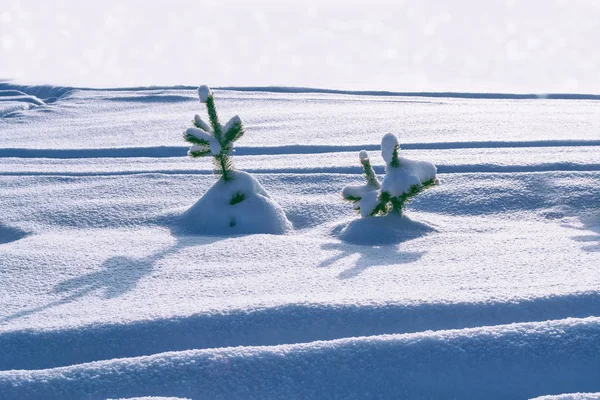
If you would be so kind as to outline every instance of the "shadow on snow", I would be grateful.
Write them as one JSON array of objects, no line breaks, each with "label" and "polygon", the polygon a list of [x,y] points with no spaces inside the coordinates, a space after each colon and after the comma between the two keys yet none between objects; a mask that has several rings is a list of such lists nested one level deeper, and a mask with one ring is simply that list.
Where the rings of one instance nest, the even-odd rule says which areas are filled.
[{"label": "shadow on snow", "polygon": [[385,266],[391,264],[403,264],[412,263],[417,261],[427,252],[404,252],[399,250],[397,246],[393,245],[375,246],[368,246],[352,245],[341,243],[328,243],[321,246],[323,250],[337,250],[340,252],[325,260],[319,264],[319,267],[330,267],[340,260],[358,254],[359,258],[356,261],[354,266],[341,272],[338,276],[341,279],[348,279],[356,277],[369,268],[376,266]]},{"label": "shadow on snow", "polygon": [[96,292],[101,292],[104,299],[111,299],[119,297],[134,289],[140,280],[152,273],[157,263],[166,257],[177,252],[186,247],[209,244],[222,239],[217,236],[175,236],[184,232],[172,227],[171,232],[177,239],[174,244],[153,253],[146,257],[140,258],[121,256],[110,257],[101,264],[98,271],[93,272],[66,280],[57,284],[50,293],[64,296],[59,299],[41,306],[20,311],[7,316],[0,319],[0,323],[24,317],[62,305],[70,303]]},{"label": "shadow on snow", "polygon": [[589,234],[574,236],[573,235],[572,240],[586,244],[581,248],[585,251],[592,252],[600,252],[600,218],[579,218],[583,226],[574,228],[585,232]]}]

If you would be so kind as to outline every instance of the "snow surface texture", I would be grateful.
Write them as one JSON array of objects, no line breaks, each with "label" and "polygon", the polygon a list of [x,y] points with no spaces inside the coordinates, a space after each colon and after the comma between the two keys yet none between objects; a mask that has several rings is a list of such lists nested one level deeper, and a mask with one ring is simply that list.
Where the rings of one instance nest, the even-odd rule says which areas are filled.
[{"label": "snow surface texture", "polygon": [[[281,235],[211,236],[181,232],[181,215],[216,183],[210,163],[189,161],[180,136],[199,106],[196,88],[109,91],[77,90],[53,103],[17,112],[0,119],[0,392],[1,400],[138,398],[148,396],[206,399],[257,398],[330,398],[517,399],[600,392],[600,143],[600,108],[597,101],[418,98],[310,93],[216,92],[222,113],[240,113],[251,136],[242,138],[235,154],[236,167],[252,173],[282,208],[295,229]],[[434,161],[442,183],[422,193],[412,201],[404,235],[391,244],[356,245],[339,239],[342,229],[357,219],[354,210],[338,196],[344,185],[365,183],[355,155],[362,149],[370,151],[380,180],[385,172],[379,151],[381,134],[402,125],[402,152],[408,158]],[[4,88],[32,95],[34,88]]]}]

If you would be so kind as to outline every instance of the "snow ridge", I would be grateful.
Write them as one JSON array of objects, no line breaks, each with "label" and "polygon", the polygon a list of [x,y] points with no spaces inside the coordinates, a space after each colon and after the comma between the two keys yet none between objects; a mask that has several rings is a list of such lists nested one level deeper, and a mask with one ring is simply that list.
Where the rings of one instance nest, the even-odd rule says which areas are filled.
[{"label": "snow ridge", "polygon": [[333,341],[269,347],[243,347],[156,354],[148,357],[112,360],[39,371],[0,371],[0,392],[9,398],[35,399],[41,396],[56,398],[105,398],[115,395],[132,397],[142,393],[151,393],[155,395],[200,398],[310,398],[357,399],[372,395],[383,398],[393,398],[401,393],[420,398],[484,398],[489,399],[526,398],[548,393],[598,390],[600,383],[599,354],[595,351],[600,343],[600,319],[586,318],[468,329],[456,331],[422,332],[413,334],[350,338]]}]

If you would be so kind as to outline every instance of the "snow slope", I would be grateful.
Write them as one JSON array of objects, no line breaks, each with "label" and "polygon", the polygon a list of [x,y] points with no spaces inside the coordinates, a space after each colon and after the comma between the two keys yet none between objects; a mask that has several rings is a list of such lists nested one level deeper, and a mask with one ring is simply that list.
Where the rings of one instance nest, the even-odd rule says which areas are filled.
[{"label": "snow slope", "polygon": [[[210,161],[189,160],[180,133],[190,125],[189,116],[202,111],[194,89],[71,90],[62,98],[59,87],[40,97],[60,99],[0,117],[0,399],[97,399],[154,396],[201,399],[238,398],[467,398],[506,399],[600,392],[600,145],[600,114],[596,100],[412,98],[325,93],[288,93],[216,91],[220,114],[241,116],[247,131],[234,156],[235,165],[250,172],[285,212],[294,229],[282,235],[201,236],[187,233],[181,217],[215,182]],[[377,151],[383,132],[397,133],[407,158],[431,161],[437,165],[440,184],[416,197],[406,210],[413,223],[389,244],[356,245],[339,239],[358,216],[340,197],[343,186],[364,183],[355,152],[369,149],[376,172],[382,175],[384,163]],[[2,87],[32,95],[31,88]]]}]

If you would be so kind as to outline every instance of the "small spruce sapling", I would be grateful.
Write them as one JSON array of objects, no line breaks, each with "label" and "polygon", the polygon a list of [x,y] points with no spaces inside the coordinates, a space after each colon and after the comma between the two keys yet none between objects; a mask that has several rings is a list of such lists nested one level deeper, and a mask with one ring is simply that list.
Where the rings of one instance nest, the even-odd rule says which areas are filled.
[{"label": "small spruce sapling", "polygon": [[375,175],[367,154],[364,150],[360,152],[360,159],[366,181],[366,185],[358,186],[345,186],[342,192],[343,198],[354,203],[354,208],[360,211],[362,217],[382,215],[402,215],[405,205],[419,193],[437,183],[436,175],[437,169],[432,163],[421,161],[415,161],[399,157],[398,153],[400,148],[396,136],[392,134],[387,134],[383,137],[381,148],[383,158],[386,163],[386,176],[381,184]]},{"label": "small spruce sapling", "polygon": [[204,85],[199,87],[198,92],[200,102],[206,104],[210,125],[203,121],[199,115],[195,115],[193,122],[194,127],[186,130],[184,134],[184,139],[193,145],[188,151],[188,155],[193,158],[213,156],[215,167],[215,174],[222,177],[225,183],[234,179],[233,169],[234,169],[231,157],[233,149],[233,143],[243,136],[244,130],[241,120],[237,115],[231,118],[225,126],[221,125],[218,116],[216,109],[213,92],[209,87]]},{"label": "small spruce sapling", "polygon": [[209,119],[208,123],[196,114],[193,121],[194,127],[187,129],[184,133],[184,138],[192,144],[188,154],[192,158],[212,156],[215,164],[214,173],[220,177],[202,196],[193,206],[186,210],[182,216],[182,224],[191,232],[220,235],[264,233],[273,234],[283,234],[293,228],[284,211],[253,176],[246,172],[234,169],[232,161],[233,143],[244,135],[244,128],[239,117],[235,116],[224,126],[220,124],[212,91],[206,86],[202,86],[197,90],[201,103],[206,104]]}]

